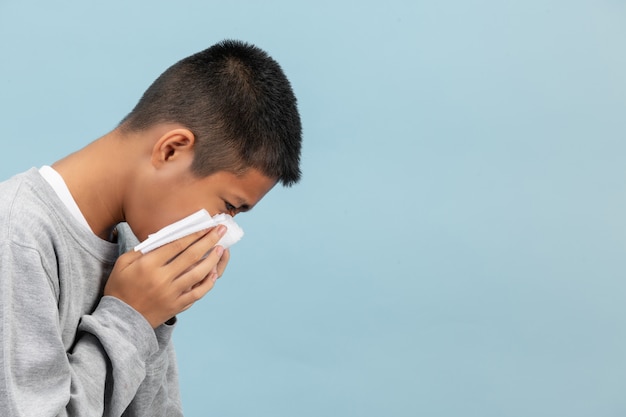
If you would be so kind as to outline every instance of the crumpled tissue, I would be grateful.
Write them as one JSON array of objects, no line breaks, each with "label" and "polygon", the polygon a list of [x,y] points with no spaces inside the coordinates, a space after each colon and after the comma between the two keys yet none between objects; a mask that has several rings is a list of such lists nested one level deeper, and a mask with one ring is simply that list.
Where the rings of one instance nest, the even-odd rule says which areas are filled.
[{"label": "crumpled tissue", "polygon": [[225,248],[230,247],[241,239],[244,233],[240,226],[238,226],[231,215],[222,213],[216,215],[212,217],[204,208],[197,212],[163,228],[155,233],[149,235],[147,239],[135,246],[134,251],[140,251],[144,254],[173,241],[181,238],[201,230],[211,228],[223,223],[227,227],[227,231],[217,244]]}]

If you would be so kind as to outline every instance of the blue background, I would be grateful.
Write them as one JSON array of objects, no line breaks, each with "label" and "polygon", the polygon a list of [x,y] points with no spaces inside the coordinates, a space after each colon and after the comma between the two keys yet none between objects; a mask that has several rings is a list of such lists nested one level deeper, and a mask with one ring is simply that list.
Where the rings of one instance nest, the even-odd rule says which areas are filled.
[{"label": "blue background", "polygon": [[238,218],[247,235],[234,249],[228,272],[207,297],[181,316],[175,335],[180,364],[183,401],[188,416],[626,416],[626,163],[626,2],[618,0],[598,0],[278,1],[156,1],[58,2],[0,0],[0,178],[56,160],[112,129],[158,74],[177,60],[225,38],[239,38],[260,45],[282,64],[299,98],[305,137],[302,184],[290,189],[275,189],[252,213]]}]

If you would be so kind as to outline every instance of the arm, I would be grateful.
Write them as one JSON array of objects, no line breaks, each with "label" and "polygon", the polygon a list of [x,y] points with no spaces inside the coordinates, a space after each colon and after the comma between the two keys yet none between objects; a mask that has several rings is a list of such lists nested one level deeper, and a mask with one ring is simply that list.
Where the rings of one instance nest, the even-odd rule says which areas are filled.
[{"label": "arm", "polygon": [[155,330],[161,347],[158,353],[150,358],[147,368],[146,376],[132,402],[123,415],[125,417],[150,417],[165,416],[170,417],[183,416],[179,390],[177,365],[173,345],[170,339],[174,326],[163,325]]},{"label": "arm", "polygon": [[[155,329],[160,350],[148,360],[146,376],[131,404],[125,412],[123,417],[171,417],[183,415],[180,399],[177,364],[171,336],[177,319],[173,318]],[[215,272],[219,277],[223,272],[231,256],[227,249],[221,256],[218,263],[211,271],[209,276],[213,275],[215,282]],[[191,288],[202,290],[203,281],[200,281]],[[188,294],[191,290],[184,290],[182,294]],[[170,259],[169,255],[164,259]],[[207,265],[213,265],[213,261]],[[206,247],[199,252],[205,251]],[[214,284],[209,281],[210,286]],[[218,238],[222,235],[218,233]],[[130,254],[130,256],[140,256]]]},{"label": "arm", "polygon": [[[229,260],[229,251],[215,245],[227,230],[222,226],[218,226],[210,232],[199,232],[171,243],[145,255],[131,251],[123,255],[117,263],[105,288],[105,294],[115,295],[140,311],[155,328],[160,350],[148,360],[146,376],[133,401],[124,414],[125,417],[141,417],[182,416],[178,384],[178,377],[175,357],[171,337],[176,314],[187,309],[196,301],[204,296],[213,286],[216,280],[223,272]],[[151,276],[145,271],[152,271]]]},{"label": "arm", "polygon": [[51,286],[51,279],[44,271],[39,253],[33,249],[6,242],[0,255],[0,318],[3,324],[0,328],[0,364],[2,368],[0,375],[0,408],[6,416],[84,416],[93,415],[119,416],[130,402],[144,377],[146,360],[159,348],[152,329],[142,316],[120,300],[105,296],[91,315],[82,318],[74,345],[67,353],[61,338],[56,296]]},{"label": "arm", "polygon": [[[141,385],[153,387],[149,380],[161,378],[164,361],[159,353],[167,352],[169,348],[153,329],[190,306],[208,292],[225,267],[227,256],[220,259],[220,251],[214,250],[208,257],[203,256],[222,236],[216,231],[212,233],[199,233],[172,243],[146,255],[128,253],[119,258],[107,283],[104,296],[91,315],[83,316],[77,330],[75,343],[67,352],[63,344],[53,280],[45,272],[40,254],[34,249],[6,241],[0,253],[0,366],[0,407],[7,417],[38,416],[44,417],[101,415],[119,417],[135,397],[144,398],[150,395],[138,391]],[[172,385],[168,382],[144,391],[156,398],[163,387]],[[168,366],[165,375],[171,375],[176,369]]]},{"label": "arm", "polygon": [[[183,415],[180,397],[177,366],[173,344],[171,339],[177,319],[175,318],[153,330],[157,338],[159,348],[157,352],[150,357],[146,365],[146,375],[133,400],[124,413],[123,417],[138,417],[142,416],[153,417],[163,416],[174,417]],[[118,234],[118,242],[121,254],[132,250],[139,242],[130,228],[126,223],[122,223],[117,226]]]}]

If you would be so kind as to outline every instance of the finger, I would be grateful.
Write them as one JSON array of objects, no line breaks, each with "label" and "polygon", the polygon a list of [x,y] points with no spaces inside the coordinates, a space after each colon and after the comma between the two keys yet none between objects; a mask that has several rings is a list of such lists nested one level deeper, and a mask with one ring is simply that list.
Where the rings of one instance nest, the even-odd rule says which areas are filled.
[{"label": "finger", "polygon": [[212,274],[211,274],[215,268],[224,252],[223,248],[220,246],[216,246],[209,254],[208,256],[199,262],[190,266],[182,274],[181,273],[171,285],[175,285],[178,291],[183,292],[190,288],[193,288],[196,284]]},{"label": "finger", "polygon": [[208,252],[212,249],[224,234],[226,230],[225,226],[221,225],[214,228],[209,232],[200,238],[194,241],[183,250],[173,259],[167,265],[168,272],[173,280],[186,271],[192,266],[199,262],[206,257]]},{"label": "finger", "polygon": [[211,233],[215,228],[210,229],[205,229],[176,240],[162,246],[145,255],[150,257],[161,266],[169,263],[174,259],[182,252],[199,240]]},{"label": "finger", "polygon": [[222,276],[230,259],[230,251],[229,249],[225,249],[216,267],[218,278]]},{"label": "finger", "polygon": [[122,270],[126,268],[143,256],[143,255],[140,251],[136,251],[132,250],[125,253],[118,258],[117,263],[121,269]]},{"label": "finger", "polygon": [[191,307],[195,302],[199,300],[207,294],[214,286],[217,279],[217,275],[213,273],[208,276],[199,282],[195,285],[188,291],[184,293],[180,296],[178,301],[184,306],[182,311],[183,311]]}]

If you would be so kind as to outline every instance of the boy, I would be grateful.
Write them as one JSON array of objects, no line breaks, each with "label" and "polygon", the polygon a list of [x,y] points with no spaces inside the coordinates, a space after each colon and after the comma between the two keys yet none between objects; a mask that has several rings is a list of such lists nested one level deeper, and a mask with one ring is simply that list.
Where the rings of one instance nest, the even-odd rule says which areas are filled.
[{"label": "boy", "polygon": [[3,416],[182,416],[171,336],[178,315],[206,294],[225,270],[230,253],[216,244],[225,231],[223,226],[196,233],[142,255],[131,247],[163,227],[204,207],[212,215],[223,213],[235,214],[249,210],[278,182],[289,187],[300,179],[301,124],[293,92],[279,65],[257,47],[237,41],[224,41],[174,64],[151,85],[131,113],[113,131],[49,167],[33,169],[0,184],[0,227],[3,238],[0,254],[0,406]]}]

